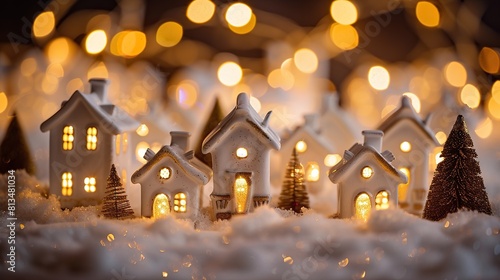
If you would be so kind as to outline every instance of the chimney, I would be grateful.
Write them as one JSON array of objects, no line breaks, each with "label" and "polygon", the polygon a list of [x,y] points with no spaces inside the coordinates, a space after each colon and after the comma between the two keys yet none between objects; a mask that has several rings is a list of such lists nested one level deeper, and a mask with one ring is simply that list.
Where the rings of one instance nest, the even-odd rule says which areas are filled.
[{"label": "chimney", "polygon": [[89,81],[91,88],[90,87],[90,92],[97,95],[100,101],[103,102],[107,101],[107,94],[108,86],[109,84],[107,79],[99,78],[93,78],[89,80]]},{"label": "chimney", "polygon": [[362,133],[364,137],[364,146],[369,146],[373,148],[378,152],[380,153],[382,148],[382,138],[384,134],[382,131],[378,130],[363,130]]},{"label": "chimney", "polygon": [[308,115],[304,115],[304,118],[305,126],[312,128],[314,132],[318,133],[320,131],[320,127],[318,115],[316,114],[306,114]]},{"label": "chimney", "polygon": [[170,146],[174,146],[175,145],[177,146],[184,151],[187,151],[188,147],[188,141],[190,136],[189,132],[181,131],[172,131],[170,132],[171,138],[171,142]]}]

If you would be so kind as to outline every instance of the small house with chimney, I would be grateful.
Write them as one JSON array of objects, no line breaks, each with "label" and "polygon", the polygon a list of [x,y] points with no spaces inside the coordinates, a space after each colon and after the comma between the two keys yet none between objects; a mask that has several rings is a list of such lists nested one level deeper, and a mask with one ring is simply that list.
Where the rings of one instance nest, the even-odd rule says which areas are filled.
[{"label": "small house with chimney", "polygon": [[143,158],[148,161],[133,174],[131,179],[132,183],[139,183],[141,186],[141,215],[144,217],[150,217],[159,218],[171,215],[178,218],[189,218],[193,219],[197,217],[202,206],[202,194],[203,186],[207,184],[211,177],[212,173],[211,169],[195,157],[193,150],[188,150],[188,143],[189,133],[180,131],[171,131],[171,144],[163,146],[157,153],[148,148]]},{"label": "small house with chimney", "polygon": [[269,125],[270,112],[262,119],[251,105],[247,94],[239,93],[236,106],[211,132],[204,140],[202,144],[202,150],[204,154],[210,153],[212,157],[213,179],[214,186],[211,198],[215,219],[227,219],[236,214],[242,214],[253,211],[253,208],[270,203],[270,150],[280,150],[280,138]]},{"label": "small house with chimney", "polygon": [[68,208],[100,204],[104,196],[111,163],[114,163],[126,189],[126,179],[130,167],[133,150],[128,144],[128,135],[136,129],[139,124],[125,112],[118,108],[107,99],[107,91],[108,81],[104,79],[90,79],[90,93],[83,93],[79,91],[75,91],[69,100],[63,102],[61,108],[52,116],[41,124],[41,132],[50,131],[50,165],[49,169],[50,183],[49,193],[60,197],[61,207]]},{"label": "small house with chimney", "polygon": [[336,165],[332,167],[329,176],[331,181],[338,185],[338,216],[341,218],[349,218],[354,217],[358,219],[366,220],[373,210],[385,209],[392,205],[397,206],[398,188],[399,184],[406,183],[407,179],[406,175],[391,164],[394,159],[393,154],[389,151],[381,152],[383,132],[378,130],[366,130],[362,132],[364,139],[364,144],[355,143],[349,150],[346,150],[341,161]]},{"label": "small house with chimney", "polygon": [[424,207],[430,181],[430,175],[434,171],[430,166],[430,161],[435,159],[431,155],[435,147],[441,146],[440,145],[428,123],[429,118],[423,120],[415,111],[411,103],[411,98],[402,95],[400,107],[393,112],[379,125],[378,129],[384,132],[385,138],[383,148],[392,151],[395,157],[393,164],[397,169],[406,174],[409,182],[399,185],[398,197],[399,207],[410,213],[420,216]]}]

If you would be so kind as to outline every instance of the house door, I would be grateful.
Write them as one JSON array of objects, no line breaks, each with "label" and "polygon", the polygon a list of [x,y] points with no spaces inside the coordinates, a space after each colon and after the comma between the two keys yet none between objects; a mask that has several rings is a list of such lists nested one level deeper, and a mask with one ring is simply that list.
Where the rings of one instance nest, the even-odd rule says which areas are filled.
[{"label": "house door", "polygon": [[170,206],[170,201],[167,195],[161,193],[157,195],[156,194],[153,204],[153,216],[154,218],[158,218],[165,217],[169,215],[171,211]]},{"label": "house door", "polygon": [[365,221],[367,220],[369,216],[372,209],[371,201],[369,196],[367,193],[363,192],[358,195],[355,199],[355,218],[364,220]]},{"label": "house door", "polygon": [[234,186],[234,196],[236,209],[236,213],[246,213],[248,210],[248,198],[250,193],[249,189],[251,185],[250,174],[252,173],[236,173],[235,177]]}]

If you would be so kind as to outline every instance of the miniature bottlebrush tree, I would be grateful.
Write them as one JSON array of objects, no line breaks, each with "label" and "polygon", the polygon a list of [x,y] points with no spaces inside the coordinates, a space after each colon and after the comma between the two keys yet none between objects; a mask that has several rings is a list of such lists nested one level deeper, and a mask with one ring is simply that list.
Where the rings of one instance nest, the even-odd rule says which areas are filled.
[{"label": "miniature bottlebrush tree", "polygon": [[7,129],[3,140],[0,146],[0,174],[6,173],[11,170],[25,169],[28,174],[35,174],[35,168],[32,160],[29,148],[22,129],[15,112]]},{"label": "miniature bottlebrush tree", "polygon": [[468,132],[463,116],[459,115],[446,141],[441,155],[444,159],[438,165],[431,184],[426,204],[424,209],[423,218],[430,220],[437,221],[446,217],[450,213],[456,212],[461,209],[481,212],[491,215],[492,211],[484,185],[479,164],[476,159],[478,155],[474,149],[472,140]]},{"label": "miniature bottlebrush tree", "polygon": [[294,147],[292,155],[287,167],[284,182],[283,180],[282,190],[279,198],[278,205],[279,208],[287,210],[291,209],[297,213],[300,213],[302,207],[309,208],[309,200],[305,185],[304,184],[304,170],[298,158],[296,149]]},{"label": "miniature bottlebrush tree", "polygon": [[134,213],[131,206],[121,182],[120,178],[117,174],[115,166],[113,164],[110,171],[110,174],[107,180],[107,184],[102,211],[101,211],[104,217],[112,219],[126,219],[134,217]]}]

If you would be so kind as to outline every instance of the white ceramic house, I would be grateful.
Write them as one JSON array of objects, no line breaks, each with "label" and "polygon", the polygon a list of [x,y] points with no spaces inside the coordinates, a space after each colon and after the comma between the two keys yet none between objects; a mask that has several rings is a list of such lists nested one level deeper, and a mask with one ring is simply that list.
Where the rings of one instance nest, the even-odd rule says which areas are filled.
[{"label": "white ceramic house", "polygon": [[263,120],[250,104],[248,95],[244,93],[239,93],[236,106],[217,126],[204,140],[202,146],[202,153],[211,153],[212,158],[213,178],[214,186],[211,198],[215,219],[227,219],[236,214],[241,214],[253,211],[254,208],[270,202],[270,149],[280,150],[280,137],[268,126],[271,112],[267,113]]},{"label": "white ceramic house", "polygon": [[160,218],[168,215],[172,215],[178,218],[196,218],[203,203],[201,203],[203,186],[208,183],[212,174],[211,169],[196,158],[192,150],[188,150],[188,144],[189,132],[173,131],[171,134],[171,144],[164,146],[156,153],[149,149],[143,157],[148,161],[132,175],[131,182],[141,184],[141,215],[144,217],[151,217]]},{"label": "white ceramic house", "polygon": [[406,96],[402,96],[400,107],[383,120],[378,128],[384,132],[385,138],[383,148],[392,151],[396,158],[393,164],[396,168],[406,174],[408,178],[408,183],[399,185],[399,191],[398,195],[399,207],[415,215],[421,215],[427,195],[428,188],[430,184],[430,175],[434,171],[430,169],[430,161],[435,159],[431,155],[433,149],[439,145],[434,133],[428,126],[426,121],[421,119],[412,106],[410,98]]},{"label": "white ceramic house", "polygon": [[407,181],[405,174],[394,167],[391,163],[394,159],[392,153],[388,151],[381,152],[383,132],[378,130],[366,130],[362,133],[364,136],[364,142],[362,145],[358,143],[354,144],[350,149],[345,151],[343,159],[330,170],[330,179],[333,183],[338,184],[338,210],[338,216],[341,218],[349,218],[353,217],[366,220],[373,210],[384,209],[388,208],[391,204],[397,207],[398,185]]},{"label": "white ceramic house", "polygon": [[120,176],[124,183],[124,187],[127,188],[126,178],[131,164],[131,155],[133,151],[128,142],[129,135],[140,125],[126,113],[107,100],[107,79],[93,79],[89,81],[91,88],[89,93],[74,92],[70,99],[64,102],[59,110],[51,117],[41,124],[41,132],[50,131],[50,193],[60,197],[61,207],[66,208],[99,204],[104,196],[111,164],[114,163]]}]

